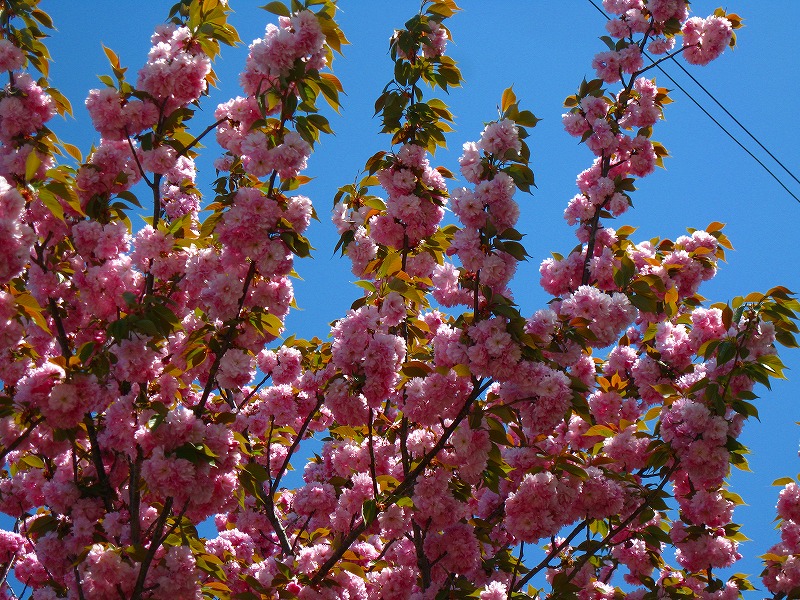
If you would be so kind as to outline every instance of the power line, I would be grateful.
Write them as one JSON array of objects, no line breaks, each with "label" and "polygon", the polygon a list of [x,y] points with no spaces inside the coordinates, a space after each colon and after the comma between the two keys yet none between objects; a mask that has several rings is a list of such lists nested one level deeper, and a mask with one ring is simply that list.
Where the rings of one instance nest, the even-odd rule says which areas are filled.
[{"label": "power line", "polygon": [[588,0],[592,6],[596,9],[608,20],[610,20],[610,17],[592,0]]},{"label": "power line", "polygon": [[800,179],[790,170],[751,133],[743,124],[720,103],[714,95],[710,92],[680,63],[674,60],[675,64],[703,91],[747,134],[779,165],[780,165],[787,174],[800,185]]},{"label": "power line", "polygon": [[[743,150],[765,170],[790,196],[800,203],[800,199],[782,182],[780,178],[746,147],[726,128],[714,117],[684,88],[669,75],[660,65],[655,65],[659,70],[663,74],[681,91],[710,119]],[[654,62],[652,58],[644,52],[643,54],[652,62]]]},{"label": "power line", "polygon": [[[651,57],[643,51],[644,56],[673,84],[681,91],[714,123],[758,164],[795,200],[800,204],[800,199],[786,186],[780,178],[746,147],[726,128],[701,105],[690,93],[673,78]],[[679,63],[673,59],[676,65],[685,73],[740,127],[779,165],[796,181],[800,183],[797,177],[779,160],[697,80]],[[611,18],[592,0],[586,0],[608,20]]]}]

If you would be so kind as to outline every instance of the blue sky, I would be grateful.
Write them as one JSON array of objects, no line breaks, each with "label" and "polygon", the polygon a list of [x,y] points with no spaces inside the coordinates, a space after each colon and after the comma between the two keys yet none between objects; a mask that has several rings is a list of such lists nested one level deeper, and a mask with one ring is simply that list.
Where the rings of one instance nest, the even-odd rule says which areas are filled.
[{"label": "blue sky", "polygon": [[[562,99],[574,92],[584,76],[591,78],[590,60],[601,49],[604,19],[587,1],[553,2],[460,0],[463,11],[448,23],[455,40],[448,53],[458,61],[467,84],[444,98],[458,118],[447,151],[438,152],[434,161],[455,171],[462,142],[477,139],[485,122],[494,119],[502,90],[512,84],[521,104],[542,119],[529,140],[538,188],[532,196],[519,195],[525,246],[532,258],[519,271],[512,288],[524,314],[530,314],[549,299],[538,286],[538,264],[552,252],[567,253],[577,242],[560,215],[576,190],[574,177],[591,163],[590,153],[561,129]],[[635,208],[616,223],[640,227],[634,238],[677,237],[688,227],[701,228],[713,221],[723,221],[735,248],[715,279],[700,290],[712,302],[781,284],[798,291],[800,206],[677,89],[653,137],[671,151],[665,168],[642,180],[633,198]],[[367,158],[390,141],[378,135],[379,123],[372,118],[374,100],[392,75],[387,38],[419,9],[417,0],[341,0],[340,24],[352,43],[333,65],[347,92],[341,116],[329,116],[337,136],[325,139],[311,158],[307,174],[316,179],[302,191],[311,197],[322,220],[309,233],[316,250],[313,260],[298,261],[297,302],[303,310],[290,317],[288,328],[303,336],[327,336],[327,323],[343,315],[358,293],[347,260],[331,256],[337,237],[327,217],[337,188],[353,181]],[[796,6],[789,0],[766,2],[735,0],[724,8],[744,17],[745,28],[738,32],[739,47],[708,66],[690,71],[790,168],[800,172],[800,154],[796,142],[800,105],[795,22],[787,17]],[[146,58],[152,28],[164,19],[173,1],[84,0],[80,3],[42,0],[42,8],[52,15],[58,29],[48,42],[53,57],[52,82],[74,102],[75,118],[53,124],[59,136],[86,151],[98,138],[82,105],[89,89],[102,86],[95,75],[110,72],[101,42],[118,52],[131,80]],[[749,423],[741,440],[753,449],[750,473],[734,473],[733,487],[750,506],[738,509],[735,518],[744,523],[744,533],[753,540],[739,548],[745,558],[735,570],[757,575],[762,567],[753,557],[764,553],[777,538],[772,522],[777,491],[770,483],[779,476],[794,476],[800,469],[797,453],[800,415],[800,351],[782,353],[793,381],[776,383],[758,403],[762,421]],[[213,121],[214,106],[240,93],[237,81],[247,50],[244,46],[225,50],[215,67],[221,82],[195,116],[198,131]],[[246,44],[262,35],[270,14],[257,8],[258,2],[232,2],[232,20]],[[756,147],[672,64],[665,69],[755,152]],[[200,165],[200,182],[209,182],[214,174],[209,162],[221,152],[211,140]],[[713,2],[694,0],[693,13],[704,17],[718,5]],[[658,85],[675,88],[663,75],[657,74]],[[787,184],[792,180],[769,162]],[[788,187],[800,197],[799,184]]]}]

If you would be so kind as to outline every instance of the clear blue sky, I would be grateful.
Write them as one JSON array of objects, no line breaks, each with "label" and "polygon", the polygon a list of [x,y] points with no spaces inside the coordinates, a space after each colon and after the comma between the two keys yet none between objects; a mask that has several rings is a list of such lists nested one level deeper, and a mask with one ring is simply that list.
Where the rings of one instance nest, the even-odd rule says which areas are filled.
[{"label": "clear blue sky", "polygon": [[[560,215],[575,190],[574,177],[592,161],[589,152],[561,129],[563,97],[573,93],[584,76],[591,78],[590,60],[601,49],[604,19],[587,1],[553,2],[459,0],[464,11],[448,22],[456,42],[449,52],[459,63],[467,84],[445,99],[457,116],[456,132],[450,138],[449,151],[437,153],[436,162],[455,170],[462,142],[477,139],[485,121],[494,119],[502,90],[512,84],[522,104],[543,119],[529,140],[538,187],[533,196],[519,195],[522,217],[519,226],[531,259],[518,273],[513,288],[525,315],[533,312],[548,300],[538,285],[538,264],[553,251],[566,254],[577,242]],[[680,236],[687,227],[700,228],[715,220],[727,223],[726,230],[735,247],[716,279],[700,290],[712,302],[781,284],[800,291],[799,205],[678,90],[662,124],[657,125],[654,135],[672,153],[664,169],[643,180],[633,198],[636,207],[619,222],[639,226],[635,239]],[[289,328],[304,336],[327,335],[327,323],[343,315],[360,290],[346,283],[353,280],[347,259],[330,257],[337,237],[327,218],[336,188],[352,181],[370,155],[387,147],[388,139],[376,135],[379,123],[372,119],[374,99],[391,76],[387,38],[419,9],[417,0],[342,0],[341,26],[352,43],[333,65],[347,92],[341,117],[330,116],[337,137],[325,139],[311,159],[308,174],[317,179],[303,191],[312,198],[322,221],[309,233],[316,250],[314,260],[298,261],[297,269],[304,279],[295,286],[301,311],[289,318]],[[788,17],[796,4],[789,0],[762,2],[735,0],[725,8],[744,17],[746,27],[737,33],[740,47],[709,66],[691,72],[795,172],[800,172],[800,154],[796,140],[800,106],[795,21]],[[95,75],[110,72],[100,42],[117,51],[133,80],[149,49],[149,34],[166,16],[172,0],[84,0],[80,3],[42,0],[42,8],[50,13],[59,29],[48,43],[55,62],[52,68],[53,83],[73,101],[76,119],[54,123],[58,134],[86,151],[97,139],[83,105],[88,89],[101,86]],[[793,382],[778,382],[758,403],[762,421],[748,424],[742,439],[754,452],[750,459],[753,473],[734,473],[733,487],[749,503],[734,515],[752,541],[739,547],[745,558],[735,570],[757,576],[761,568],[755,558],[778,538],[772,523],[777,490],[769,485],[777,477],[796,474],[800,469],[797,453],[800,415],[800,352],[783,352]],[[247,52],[246,46],[225,50],[215,68],[222,81],[196,117],[198,131],[212,121],[215,104],[241,93],[236,82]],[[236,12],[232,20],[246,44],[262,34],[270,14],[256,8],[260,2],[230,2]],[[666,69],[724,124],[735,127],[675,66]],[[214,176],[209,162],[220,152],[212,141],[200,166],[202,182]],[[718,5],[712,1],[694,0],[693,13],[704,17]],[[734,128],[736,136],[755,150],[755,144]],[[675,87],[658,73],[659,86]],[[800,197],[800,184],[788,186]],[[792,181],[770,162],[785,182]]]}]

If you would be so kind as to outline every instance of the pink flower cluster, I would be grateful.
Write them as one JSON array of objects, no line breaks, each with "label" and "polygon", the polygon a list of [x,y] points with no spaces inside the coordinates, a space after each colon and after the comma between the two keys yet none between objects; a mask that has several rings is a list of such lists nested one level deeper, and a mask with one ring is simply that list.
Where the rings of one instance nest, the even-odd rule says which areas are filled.
[{"label": "pink flower cluster", "polygon": [[325,38],[317,18],[311,11],[303,10],[290,17],[280,17],[279,26],[271,24],[267,26],[264,38],[255,40],[250,46],[245,68],[240,78],[242,86],[249,96],[257,96],[279,86],[278,79],[286,74],[299,61],[304,64],[306,70],[320,69],[327,63],[323,49]]},{"label": "pink flower cluster", "polygon": [[505,503],[505,528],[518,542],[535,543],[542,539],[556,535],[561,528],[579,519],[579,512],[574,508],[581,491],[580,479],[569,477],[558,478],[549,471],[525,475],[516,492],[510,493]]},{"label": "pink flower cluster", "polygon": [[[434,234],[444,215],[444,207],[446,195],[446,185],[440,173],[430,166],[425,149],[420,146],[408,144],[400,149],[392,166],[378,173],[378,179],[388,195],[385,212],[376,216],[369,221],[370,236],[376,244],[387,246],[398,249],[405,247],[414,248],[424,239]],[[435,201],[431,200],[429,196],[433,196]]]},{"label": "pink flower cluster", "polygon": [[86,262],[103,261],[118,258],[120,254],[127,253],[130,249],[131,237],[124,222],[113,222],[104,225],[96,221],[84,220],[76,223],[72,228],[72,237],[75,248]]},{"label": "pink flower cluster", "polygon": [[176,109],[199,99],[207,89],[206,76],[211,72],[211,63],[209,58],[202,50],[197,40],[193,39],[190,30],[186,27],[177,27],[173,25],[164,25],[157,28],[151,39],[153,45],[149,53],[147,62],[139,71],[136,86],[138,90],[146,92],[160,108],[163,114],[170,114]]},{"label": "pink flower cluster", "polygon": [[564,372],[552,368],[541,362],[522,361],[514,365],[512,376],[500,384],[497,390],[500,399],[509,406],[518,406],[521,424],[526,435],[534,438],[541,434],[546,434],[554,430],[558,424],[562,422],[572,396],[568,377]]},{"label": "pink flower cluster", "polygon": [[283,220],[286,229],[302,233],[309,224],[311,213],[311,201],[305,196],[290,197],[284,203],[268,197],[258,188],[240,188],[236,193],[233,204],[225,213],[218,228],[219,238],[232,260],[237,258],[242,261],[250,259],[256,262],[259,272],[267,276],[281,276],[288,275],[292,268],[293,260],[291,250],[276,236],[282,230],[278,223]]},{"label": "pink flower cluster", "polygon": [[668,21],[673,20],[684,23],[688,17],[688,2],[680,0],[604,0],[603,5],[606,11],[619,17],[609,20],[606,26],[608,33],[615,38],[632,38],[637,34],[647,34],[651,39],[647,49],[654,54],[662,54],[672,49],[674,45],[674,37],[664,33]]},{"label": "pink flower cluster", "polygon": [[184,155],[177,158],[172,166],[165,171],[161,183],[161,200],[166,216],[171,219],[177,219],[187,214],[196,215],[200,208],[199,198],[194,186],[197,172],[194,160]]},{"label": "pink flower cluster", "polygon": [[653,80],[644,77],[640,77],[635,80],[632,92],[628,97],[623,115],[619,122],[621,127],[628,129],[652,127],[662,116],[662,108],[656,104],[658,89]]},{"label": "pink flower cluster", "polygon": [[502,249],[488,249],[489,242],[481,232],[487,227],[502,235],[516,225],[520,213],[518,204],[513,199],[516,186],[512,178],[506,173],[497,169],[503,165],[507,152],[517,154],[522,146],[516,125],[508,118],[486,125],[479,142],[464,143],[463,153],[459,160],[462,172],[468,180],[475,185],[474,189],[458,188],[452,192],[453,211],[465,226],[455,233],[447,253],[458,256],[463,266],[463,272],[459,272],[453,265],[445,264],[434,267],[433,279],[436,284],[433,292],[434,298],[444,306],[470,303],[471,294],[462,284],[462,278],[473,279],[478,278],[481,285],[489,286],[495,293],[511,296],[507,286],[516,271],[517,258]]},{"label": "pink flower cluster", "polygon": [[0,177],[0,238],[3,242],[0,252],[0,284],[5,284],[22,272],[29,259],[35,237],[35,233],[25,221],[25,201],[18,191],[10,186],[4,178]]},{"label": "pink flower cluster", "polygon": [[772,594],[796,594],[800,587],[800,487],[795,481],[785,485],[779,494],[777,506],[777,514],[780,519],[780,531],[781,541],[769,549],[770,554],[780,556],[780,560],[769,557],[766,561],[766,567],[762,575],[764,584]]},{"label": "pink flower cluster", "polygon": [[[10,180],[26,178],[27,157],[35,150],[32,137],[40,133],[44,126],[56,113],[56,107],[50,95],[32,79],[29,74],[24,72],[10,75],[11,82],[0,93],[0,176]],[[43,179],[47,169],[54,165],[54,159],[46,153],[35,151],[41,164],[31,179]],[[20,63],[20,58],[6,50],[8,66],[14,66]]]},{"label": "pink flower cluster", "polygon": [[596,71],[598,77],[607,83],[615,83],[619,82],[624,74],[635,74],[641,70],[644,62],[642,56],[641,51],[637,45],[631,44],[618,51],[611,51],[598,53],[594,58],[592,62],[592,66]]},{"label": "pink flower cluster", "polygon": [[589,345],[600,348],[606,347],[615,341],[619,334],[633,322],[637,315],[636,309],[631,304],[626,295],[619,293],[607,294],[591,286],[580,286],[575,292],[566,296],[558,303],[551,305],[554,311],[568,320],[577,319],[583,320],[595,339],[588,340]]},{"label": "pink flower cluster", "polygon": [[[236,133],[244,129],[238,121],[231,125],[221,124],[218,128],[217,138],[221,146],[233,154],[241,156],[244,169],[254,177],[263,177],[275,171],[284,180],[294,177],[307,166],[307,160],[311,153],[311,147],[297,132],[291,131],[287,132],[279,143],[273,141],[273,136],[261,130],[244,130],[244,134],[239,137]],[[224,111],[218,109],[217,115],[225,115]]]},{"label": "pink flower cluster", "polygon": [[446,374],[433,373],[424,378],[416,377],[407,382],[401,407],[405,415],[413,421],[423,426],[430,426],[438,424],[442,419],[450,419],[454,418],[473,389],[468,378],[460,377],[453,372]]},{"label": "pink flower cluster", "polygon": [[[240,459],[238,447],[229,428],[220,424],[206,424],[196,418],[190,410],[179,405],[175,410],[171,411],[162,423],[153,428],[139,427],[135,434],[136,440],[146,459],[142,465],[142,477],[148,485],[149,494],[143,497],[149,502],[163,502],[165,498],[171,496],[182,506],[186,505],[188,514],[194,519],[201,520],[215,513],[232,507],[234,500],[230,494],[237,484],[234,467]],[[185,457],[190,448],[205,447],[213,460],[190,460]]]},{"label": "pink flower cluster", "polygon": [[701,572],[707,569],[727,568],[742,557],[738,552],[738,543],[727,537],[723,528],[709,529],[697,527],[687,527],[682,521],[676,521],[673,525],[669,535],[676,548],[676,558],[679,564],[690,572]]},{"label": "pink flower cluster", "polygon": [[713,488],[709,490],[695,488],[687,473],[683,472],[673,479],[675,495],[679,503],[683,522],[695,525],[705,525],[712,528],[723,527],[730,523],[735,505],[725,495],[722,489]]},{"label": "pink flower cluster", "polygon": [[151,100],[146,101],[131,97],[127,99],[114,88],[107,88],[91,90],[85,104],[91,118],[93,125],[103,138],[111,140],[120,140],[126,137],[135,135],[155,125],[159,116],[159,107]]},{"label": "pink flower cluster", "polygon": [[519,346],[508,332],[506,320],[501,317],[494,317],[477,322],[470,326],[467,331],[469,338],[469,345],[463,348],[466,360],[458,361],[464,364],[469,364],[472,373],[478,377],[491,377],[499,381],[507,380],[512,377],[521,356],[521,351]]},{"label": "pink flower cluster", "polygon": [[432,58],[440,56],[444,54],[449,37],[447,29],[439,23],[434,21],[429,21],[430,32],[425,42],[421,47],[422,53],[425,58]]},{"label": "pink flower cluster", "polygon": [[628,569],[628,573],[624,576],[625,581],[632,584],[636,584],[641,582],[642,578],[651,576],[654,568],[650,558],[651,554],[656,549],[649,547],[643,540],[632,537],[620,542],[612,548],[612,556]]},{"label": "pink flower cluster", "polygon": [[383,321],[377,308],[368,306],[350,312],[333,327],[332,362],[342,375],[333,379],[326,392],[326,404],[337,421],[344,424],[366,424],[368,408],[376,409],[391,395],[399,379],[399,370],[406,356],[406,347],[403,338],[389,332],[389,325]]},{"label": "pink flower cluster", "polygon": [[32,135],[41,129],[55,114],[55,106],[50,96],[26,73],[21,73],[13,77],[11,86],[5,88],[0,95],[0,140],[4,144],[12,145],[15,137]]},{"label": "pink flower cluster", "polygon": [[456,215],[467,227],[479,229],[491,224],[499,233],[515,225],[519,216],[519,207],[513,199],[515,188],[513,180],[505,173],[501,172],[496,174],[492,180],[479,182],[473,192],[465,188],[458,188],[452,192],[453,211]]},{"label": "pink flower cluster", "polygon": [[21,50],[14,45],[9,39],[2,39],[0,42],[0,71],[14,71],[22,68],[25,62],[25,57]]},{"label": "pink flower cluster", "polygon": [[501,162],[507,157],[507,153],[513,154],[519,152],[521,148],[521,143],[518,130],[514,122],[508,119],[502,119],[490,123],[485,127],[478,142],[466,142],[463,146],[463,151],[459,161],[461,172],[467,181],[473,184],[478,184],[487,178],[485,171],[489,166],[490,162]]},{"label": "pink flower cluster", "polygon": [[352,262],[353,273],[360,277],[372,279],[376,276],[368,267],[377,258],[380,246],[396,249],[407,248],[406,272],[415,277],[430,278],[437,261],[430,253],[420,249],[420,243],[436,232],[443,217],[447,194],[444,177],[430,165],[425,148],[414,144],[404,144],[397,153],[386,158],[384,168],[377,172],[377,179],[388,195],[384,210],[360,203],[356,206],[341,201],[334,207],[332,219],[341,235],[351,232],[352,240],[345,246],[345,253]]},{"label": "pink flower cluster", "polygon": [[[216,135],[218,143],[230,152],[237,156],[242,154],[242,143],[249,134],[254,124],[262,117],[256,96],[243,97],[239,96],[219,105],[215,112],[215,118],[222,121],[217,127]],[[279,110],[280,106],[276,105],[271,112]]]},{"label": "pink flower cluster", "polygon": [[685,22],[682,29],[683,37],[684,57],[689,64],[705,65],[719,57],[728,45],[731,40],[733,33],[730,21],[723,17],[711,16],[706,18],[693,17]]},{"label": "pink flower cluster", "polygon": [[673,249],[665,254],[661,265],[652,265],[648,259],[655,257],[657,251],[647,242],[640,244],[631,253],[631,257],[641,274],[655,274],[662,280],[666,289],[676,289],[680,298],[689,297],[697,291],[701,283],[710,279],[716,274],[716,262],[715,253],[719,245],[717,239],[706,231],[696,230],[689,236],[681,236],[676,239]]},{"label": "pink flower cluster", "polygon": [[489,123],[485,128],[477,145],[477,148],[499,160],[503,159],[508,151],[520,152],[521,146],[521,141],[519,140],[517,127],[514,122],[508,119],[503,119]]},{"label": "pink flower cluster", "polygon": [[725,418],[713,415],[705,405],[695,401],[682,398],[663,410],[661,426],[661,434],[664,440],[669,443],[676,452],[681,462],[681,466],[696,489],[712,489],[721,484],[729,469],[729,453],[725,446],[731,425]]},{"label": "pink flower cluster", "polygon": [[82,206],[85,210],[90,201],[96,196],[104,198],[128,190],[142,178],[127,140],[101,140],[100,144],[91,155],[88,162],[79,168],[76,179],[77,189]]}]

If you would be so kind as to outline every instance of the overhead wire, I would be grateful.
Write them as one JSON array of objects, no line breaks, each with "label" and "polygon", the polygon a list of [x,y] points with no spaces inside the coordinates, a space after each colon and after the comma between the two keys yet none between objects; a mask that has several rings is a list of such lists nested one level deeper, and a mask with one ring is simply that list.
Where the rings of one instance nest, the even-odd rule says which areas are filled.
[{"label": "overhead wire", "polygon": [[673,61],[694,83],[712,99],[725,113],[732,120],[776,162],[796,182],[800,185],[800,179],[781,161],[752,134],[748,128],[744,125],[732,114],[728,110],[712,93],[703,86],[701,82],[696,79],[683,65],[676,61]]},{"label": "overhead wire", "polygon": [[[644,51],[644,56],[678,89],[682,92],[735,143],[772,177],[793,199],[800,203],[800,199],[785,185],[781,179],[743,144],[705,108],[659,64]],[[799,184],[800,180],[737,119],[695,78],[679,63],[673,58],[673,62],[696,84],[743,130],[780,166]],[[608,20],[611,18],[592,0],[586,0]]]}]

